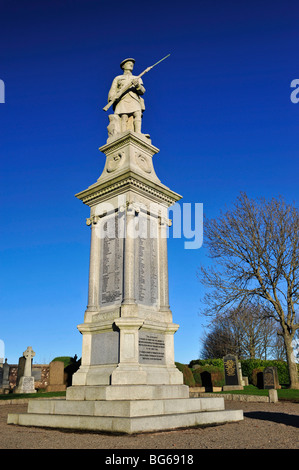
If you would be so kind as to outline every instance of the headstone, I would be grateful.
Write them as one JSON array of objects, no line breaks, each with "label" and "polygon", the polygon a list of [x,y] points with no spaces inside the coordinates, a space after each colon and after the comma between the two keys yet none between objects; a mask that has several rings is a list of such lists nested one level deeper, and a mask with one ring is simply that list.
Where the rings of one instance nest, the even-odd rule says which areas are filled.
[{"label": "headstone", "polygon": [[236,356],[232,355],[228,354],[230,355],[226,355],[223,359],[224,363],[225,377],[225,384],[228,385],[240,385],[239,374],[239,364]]},{"label": "headstone", "polygon": [[[35,354],[30,345],[23,354],[23,360],[21,357],[19,361],[20,368],[20,372],[18,371],[19,380],[14,390],[14,393],[35,393],[36,391],[35,389],[34,378],[32,375],[32,360]],[[21,376],[21,372],[23,375]]]},{"label": "headstone", "polygon": [[230,354],[227,355],[223,357],[225,376],[225,385],[222,390],[244,389],[243,388],[240,373],[239,364],[237,356]]},{"label": "headstone", "polygon": [[19,359],[18,363],[17,374],[16,382],[16,386],[18,386],[21,378],[22,377],[24,376],[25,366],[26,360],[24,356],[21,356]]},{"label": "headstone", "polygon": [[5,387],[9,387],[9,371],[10,367],[8,363],[7,364],[7,359],[6,357],[5,362],[3,365],[3,379],[2,386]]},{"label": "headstone", "polygon": [[49,384],[46,389],[47,392],[58,391],[62,391],[66,390],[65,378],[64,369],[64,363],[61,361],[53,361],[50,363],[49,374]]},{"label": "headstone", "polygon": [[9,366],[7,363],[7,357],[3,365],[4,366],[0,368],[0,388],[2,391],[2,393],[6,393],[9,389]]},{"label": "headstone", "polygon": [[280,388],[278,378],[277,368],[275,367],[266,367],[263,372],[263,388],[266,389],[276,389]]}]

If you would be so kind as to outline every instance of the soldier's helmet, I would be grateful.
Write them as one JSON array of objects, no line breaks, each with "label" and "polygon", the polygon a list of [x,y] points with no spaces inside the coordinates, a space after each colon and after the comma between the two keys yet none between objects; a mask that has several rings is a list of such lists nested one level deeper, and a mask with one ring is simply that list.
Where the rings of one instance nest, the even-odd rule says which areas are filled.
[{"label": "soldier's helmet", "polygon": [[131,58],[127,58],[123,60],[120,64],[120,68],[123,69],[123,65],[127,62],[130,61],[134,63],[135,63],[135,59]]}]

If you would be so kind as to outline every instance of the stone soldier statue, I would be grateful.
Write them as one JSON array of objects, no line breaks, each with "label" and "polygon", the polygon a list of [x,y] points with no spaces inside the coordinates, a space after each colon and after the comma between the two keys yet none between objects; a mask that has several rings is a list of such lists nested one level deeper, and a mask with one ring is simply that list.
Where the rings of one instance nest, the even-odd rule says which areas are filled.
[{"label": "stone soldier statue", "polygon": [[129,129],[128,119],[132,116],[133,120],[133,128],[136,133],[141,133],[141,125],[142,115],[145,108],[143,99],[141,96],[146,92],[141,78],[134,76],[132,73],[135,61],[133,58],[127,58],[121,62],[120,66],[123,71],[123,75],[119,75],[114,78],[108,96],[108,102],[114,101],[116,94],[126,87],[131,84],[132,86],[120,96],[120,98],[113,103],[114,114],[120,117],[120,121],[121,133]]}]

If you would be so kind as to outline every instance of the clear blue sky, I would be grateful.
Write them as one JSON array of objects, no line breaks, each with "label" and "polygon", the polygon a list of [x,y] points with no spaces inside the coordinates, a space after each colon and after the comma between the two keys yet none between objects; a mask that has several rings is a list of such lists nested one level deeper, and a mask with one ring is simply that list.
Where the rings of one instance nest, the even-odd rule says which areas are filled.
[{"label": "clear blue sky", "polygon": [[[29,344],[36,352],[35,362],[49,362],[54,356],[81,354],[82,338],[76,327],[83,319],[87,298],[90,229],[84,224],[90,210],[73,196],[96,181],[104,167],[104,155],[97,149],[107,142],[107,114],[102,111],[112,79],[120,72],[119,64],[125,57],[134,57],[136,61],[134,72],[138,73],[167,54],[172,56],[144,77],[146,110],[144,114],[143,131],[151,135],[152,143],[161,150],[154,158],[155,169],[162,182],[183,196],[183,202],[203,203],[206,217],[217,216],[220,210],[231,205],[240,191],[246,191],[250,197],[283,195],[289,201],[298,202],[298,157],[299,105],[291,102],[291,80],[299,78],[298,55],[298,25],[299,7],[297,1],[253,1],[249,2],[214,0],[124,2],[91,0],[1,0],[0,5],[0,42],[1,48],[0,79],[5,81],[6,103],[0,105],[1,203],[1,295],[0,339],[5,342],[5,355],[10,363],[15,363]],[[184,250],[184,240],[169,239],[169,258],[170,301],[174,322],[181,326],[175,336],[175,360],[185,363],[198,357],[204,320],[198,315],[204,292],[196,277],[197,268],[208,261],[204,246],[198,250]]]}]

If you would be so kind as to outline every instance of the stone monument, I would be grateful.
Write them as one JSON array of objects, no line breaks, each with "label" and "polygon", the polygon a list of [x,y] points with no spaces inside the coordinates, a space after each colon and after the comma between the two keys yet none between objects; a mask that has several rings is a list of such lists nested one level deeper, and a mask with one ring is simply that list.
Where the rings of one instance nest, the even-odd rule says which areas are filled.
[{"label": "stone monument", "polygon": [[[121,116],[110,115],[107,143],[100,148],[106,158],[104,169],[97,182],[75,196],[91,209],[86,223],[91,229],[88,303],[83,323],[77,326],[82,335],[82,360],[80,368],[73,376],[72,386],[67,388],[66,400],[33,400],[29,405],[27,415],[9,415],[8,422],[13,424],[131,433],[145,431],[151,431],[242,420],[244,415],[241,410],[224,410],[224,398],[189,398],[189,387],[183,384],[183,375],[174,364],[174,334],[179,326],[173,322],[168,293],[167,229],[170,224],[167,209],[182,197],[162,184],[154,170],[153,157],[160,150],[152,144],[148,135],[142,134],[139,119],[140,113],[135,114],[131,106],[145,90],[140,81],[128,74],[125,91],[118,100],[115,109]],[[126,114],[121,127],[114,126],[111,132],[111,123],[122,119],[121,114]],[[137,123],[132,129],[126,126],[132,114]],[[132,70],[133,59],[126,59],[120,66],[129,65]],[[118,77],[116,89],[122,89],[122,79]],[[115,95],[110,91],[109,98],[111,104]]]},{"label": "stone monument", "polygon": [[230,354],[223,357],[225,376],[225,386],[223,386],[223,391],[236,390],[243,390],[242,379],[242,374],[240,370],[239,363],[237,356]]},{"label": "stone monument", "polygon": [[26,350],[23,354],[23,360],[19,361],[20,364],[24,363],[24,370],[21,372],[22,374],[18,379],[17,385],[13,391],[15,393],[34,393],[36,392],[34,384],[34,378],[32,375],[32,360],[35,354],[31,346],[28,346]]},{"label": "stone monument", "polygon": [[6,357],[5,362],[3,365],[3,369],[2,384],[2,393],[4,393],[8,392],[10,388],[9,379],[9,371],[10,367],[8,363],[7,364],[7,359]]},{"label": "stone monument", "polygon": [[49,366],[49,383],[46,389],[46,393],[47,392],[66,391],[66,384],[64,368],[64,362],[60,361],[52,361]]},{"label": "stone monument", "polygon": [[280,389],[281,387],[279,384],[277,368],[275,367],[266,367],[263,371],[263,388],[266,389]]}]

